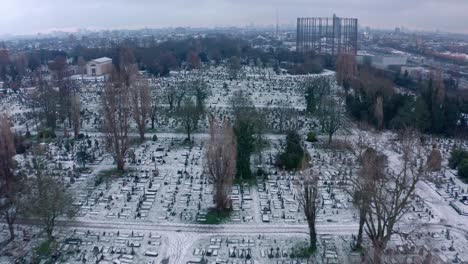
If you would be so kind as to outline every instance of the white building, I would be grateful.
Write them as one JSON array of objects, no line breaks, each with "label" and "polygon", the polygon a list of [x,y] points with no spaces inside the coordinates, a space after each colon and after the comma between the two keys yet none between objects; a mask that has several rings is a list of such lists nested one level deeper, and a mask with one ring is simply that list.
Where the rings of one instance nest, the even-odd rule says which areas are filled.
[{"label": "white building", "polygon": [[416,66],[412,67],[408,66],[402,66],[401,69],[400,74],[404,74],[407,72],[410,77],[417,79],[429,79],[431,72],[430,70],[420,66]]},{"label": "white building", "polygon": [[363,52],[358,52],[356,59],[358,63],[358,64],[362,64],[369,63],[374,67],[382,69],[386,69],[390,66],[402,66],[407,64],[408,57],[406,55],[398,54],[371,54]]},{"label": "white building", "polygon": [[86,72],[88,76],[100,76],[110,74],[112,70],[113,65],[112,64],[112,59],[106,57],[102,57],[91,61],[87,63],[86,68]]}]

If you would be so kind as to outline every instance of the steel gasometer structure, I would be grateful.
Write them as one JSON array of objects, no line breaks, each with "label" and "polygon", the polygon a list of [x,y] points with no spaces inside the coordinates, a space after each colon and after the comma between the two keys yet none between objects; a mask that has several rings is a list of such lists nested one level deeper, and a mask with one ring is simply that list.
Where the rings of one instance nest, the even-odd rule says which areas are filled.
[{"label": "steel gasometer structure", "polygon": [[338,55],[339,53],[356,54],[358,47],[358,19],[354,18],[341,18],[335,15],[331,18],[318,17],[306,18],[297,18],[297,37],[296,50],[299,52],[306,52],[313,51],[318,54],[325,55]]}]

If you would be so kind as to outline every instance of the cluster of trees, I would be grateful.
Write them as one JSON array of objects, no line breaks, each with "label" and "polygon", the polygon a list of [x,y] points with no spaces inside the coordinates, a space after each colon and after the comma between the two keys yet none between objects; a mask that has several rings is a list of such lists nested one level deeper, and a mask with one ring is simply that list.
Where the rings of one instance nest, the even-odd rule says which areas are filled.
[{"label": "cluster of trees", "polygon": [[[387,72],[364,65],[358,69],[354,57],[346,55],[340,55],[336,61],[337,79],[338,83],[343,86],[346,92],[346,107],[351,117],[358,121],[363,121],[373,125],[379,129],[389,128],[396,129],[415,128],[421,132],[451,135],[462,133],[466,133],[468,127],[466,118],[460,113],[468,111],[468,100],[453,90],[456,85],[449,81],[444,79],[441,72],[433,72],[427,81],[415,81],[406,72],[402,75],[398,70],[396,75],[392,76]],[[394,89],[395,84],[412,90],[415,94],[399,92]]]},{"label": "cluster of trees", "polygon": [[[108,80],[101,95],[101,103],[104,120],[104,124],[103,128],[106,135],[107,143],[108,148],[113,156],[119,171],[123,171],[125,164],[125,158],[130,147],[130,122],[133,120],[138,130],[140,141],[144,140],[148,119],[151,119],[151,128],[154,129],[155,120],[158,112],[155,98],[152,97],[148,82],[145,78],[138,75],[136,59],[130,47],[120,47],[119,65],[115,65],[112,75]],[[192,132],[197,129],[199,122],[205,115],[205,102],[209,94],[206,83],[198,78],[193,80],[186,80],[179,82],[175,85],[168,88],[165,95],[169,104],[169,114],[178,119],[184,128],[187,134],[187,142],[191,141]]]},{"label": "cluster of trees", "polygon": [[389,128],[394,129],[415,128],[421,132],[452,135],[456,133],[465,133],[462,131],[467,131],[467,121],[461,114],[467,102],[460,97],[447,93],[443,78],[440,72],[432,74],[429,80],[420,82],[415,95],[396,92],[394,88],[394,82],[384,73],[379,70],[363,67],[350,82],[352,91],[347,94],[346,99],[346,106],[349,114],[356,120],[366,122],[373,125],[379,129]]},{"label": "cluster of trees", "polygon": [[[44,228],[49,242],[53,240],[53,234],[58,217],[65,215],[72,218],[76,212],[73,202],[73,198],[69,191],[64,184],[48,172],[44,162],[39,157],[35,155],[32,160],[32,164],[33,177],[27,177],[20,170],[16,170],[16,164],[14,157],[16,154],[15,148],[14,135],[11,129],[10,122],[6,115],[1,115],[0,120],[0,213],[9,226],[10,236],[9,242],[15,238],[14,225],[19,216],[30,217],[39,222]],[[36,149],[33,153],[39,153],[40,150]]]},{"label": "cluster of trees", "polygon": [[49,63],[50,68],[53,74],[51,80],[46,80],[40,72],[35,80],[36,88],[32,94],[26,94],[27,102],[32,109],[34,119],[37,132],[41,129],[49,131],[53,134],[58,124],[63,124],[65,136],[68,136],[68,129],[73,130],[75,138],[80,135],[80,121],[81,111],[80,98],[78,94],[78,90],[74,82],[68,78],[69,76],[68,65],[64,57],[56,57],[53,61]]},{"label": "cluster of trees", "polygon": [[467,181],[468,181],[468,151],[457,147],[451,151],[451,154],[449,160],[449,164],[448,164],[451,169],[457,169],[458,171],[458,175],[462,180]]},{"label": "cluster of trees", "polygon": [[[292,74],[320,73],[324,67],[326,59],[311,52],[305,54],[284,49],[271,50],[265,51],[261,49],[253,48],[248,41],[238,38],[234,38],[220,34],[214,34],[204,38],[177,40],[171,40],[160,43],[155,43],[143,47],[128,39],[123,43],[132,50],[139,68],[157,76],[166,76],[172,70],[181,68],[192,69],[196,69],[200,68],[202,63],[213,61],[217,64],[235,58],[241,62],[245,63],[252,60],[256,66],[271,64],[277,69],[281,63]],[[88,48],[81,46],[75,47],[73,51],[68,54],[76,63],[81,59],[88,61],[92,59],[105,56],[113,59],[116,64],[119,64],[120,45],[101,48]]]},{"label": "cluster of trees", "polygon": [[254,152],[261,149],[265,143],[263,138],[264,120],[261,115],[254,106],[250,98],[240,91],[234,94],[231,102],[234,116],[234,122],[233,129],[237,144],[236,177],[239,179],[244,180],[252,178],[251,163],[251,157]]},{"label": "cluster of trees", "polygon": [[101,94],[101,103],[104,120],[104,124],[103,128],[105,133],[107,146],[117,164],[117,168],[120,172],[124,170],[126,156],[130,147],[129,131],[131,118],[136,123],[140,138],[140,140],[144,140],[146,128],[146,122],[151,113],[154,101],[152,100],[148,82],[138,76],[133,52],[127,47],[120,48],[119,65],[115,67]]},{"label": "cluster of trees", "polygon": [[15,90],[20,87],[21,83],[28,74],[34,72],[39,73],[38,69],[41,65],[45,65],[49,61],[55,60],[56,58],[61,57],[65,58],[66,53],[62,51],[44,50],[30,50],[13,53],[6,48],[4,43],[0,43],[0,81],[5,82],[7,86]]},{"label": "cluster of trees", "polygon": [[339,93],[335,93],[333,90],[334,81],[330,78],[325,76],[320,77],[308,78],[304,83],[306,106],[307,112],[316,116],[320,125],[321,132],[328,134],[328,143],[331,144],[333,135],[343,126],[345,117],[344,112],[344,105],[343,107],[344,96]]},{"label": "cluster of trees", "polygon": [[361,166],[356,179],[352,180],[352,187],[350,190],[355,205],[359,211],[359,229],[355,247],[362,248],[363,234],[366,233],[372,244],[374,253],[372,258],[375,263],[384,263],[384,252],[393,235],[398,234],[397,225],[405,213],[409,211],[413,196],[418,182],[421,181],[426,174],[426,168],[422,151],[424,148],[418,133],[412,130],[405,130],[399,134],[396,142],[401,151],[400,162],[401,166],[396,170],[387,168],[388,162],[386,156],[370,146],[370,140],[361,137],[357,151],[357,155]]},{"label": "cluster of trees", "polygon": [[[351,186],[348,190],[359,213],[359,227],[355,247],[360,250],[363,246],[363,236],[367,235],[372,245],[373,254],[369,256],[375,263],[384,263],[386,247],[393,236],[397,234],[404,235],[404,233],[399,233],[397,226],[401,219],[410,209],[416,186],[426,174],[426,167],[423,152],[424,147],[419,134],[413,130],[404,130],[399,134],[394,144],[402,151],[399,159],[400,165],[396,170],[388,167],[387,157],[382,153],[371,147],[372,140],[361,135],[355,150],[358,161],[361,165],[356,178],[352,179]],[[302,154],[299,167],[294,167],[293,169],[299,168],[303,171],[298,179],[298,197],[309,227],[310,243],[309,248],[310,252],[316,251],[317,245],[316,218],[322,204],[321,191],[320,170],[312,167],[312,163],[306,159],[303,150],[296,147],[297,158]],[[292,132],[289,136],[290,144],[301,142]],[[457,154],[453,160],[459,160],[462,154]],[[294,156],[288,160],[296,160]],[[285,148],[291,149],[291,146]]]}]

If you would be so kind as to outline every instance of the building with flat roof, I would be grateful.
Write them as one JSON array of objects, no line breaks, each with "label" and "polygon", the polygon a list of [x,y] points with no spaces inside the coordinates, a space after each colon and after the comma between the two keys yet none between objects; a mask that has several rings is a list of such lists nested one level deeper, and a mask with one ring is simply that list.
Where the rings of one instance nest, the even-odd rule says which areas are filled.
[{"label": "building with flat roof", "polygon": [[402,54],[394,53],[396,54],[383,54],[377,53],[373,54],[364,52],[359,52],[356,57],[356,59],[357,63],[362,65],[367,63],[371,65],[376,68],[382,69],[386,69],[391,66],[403,66],[407,64],[408,58],[406,55]]},{"label": "building with flat roof", "polygon": [[87,76],[101,76],[106,75],[111,73],[113,67],[112,63],[112,59],[106,57],[102,57],[102,58],[95,59],[88,62],[86,66],[86,72]]}]

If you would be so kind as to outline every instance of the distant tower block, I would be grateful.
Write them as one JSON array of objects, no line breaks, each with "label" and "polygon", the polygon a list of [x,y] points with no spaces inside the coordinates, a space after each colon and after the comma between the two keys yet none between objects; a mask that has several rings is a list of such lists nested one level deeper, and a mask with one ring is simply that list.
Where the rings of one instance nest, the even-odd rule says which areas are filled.
[{"label": "distant tower block", "polygon": [[333,14],[333,18],[297,18],[297,40],[296,47],[298,52],[314,51],[318,54],[325,55],[337,55],[340,53],[356,54],[358,47],[357,43],[358,33],[358,19],[352,18],[340,18]]}]

